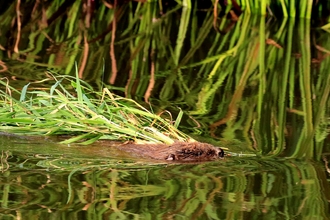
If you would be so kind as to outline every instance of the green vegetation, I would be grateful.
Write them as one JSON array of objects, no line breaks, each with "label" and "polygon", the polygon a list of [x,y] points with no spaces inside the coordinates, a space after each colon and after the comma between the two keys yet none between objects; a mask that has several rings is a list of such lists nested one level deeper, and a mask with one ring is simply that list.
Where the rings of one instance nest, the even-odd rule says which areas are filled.
[{"label": "green vegetation", "polygon": [[[197,1],[182,0],[170,1],[128,1],[124,4],[120,0],[90,1],[6,1],[0,9],[0,44],[0,131],[25,135],[68,135],[63,144],[77,143],[89,146],[60,145],[38,140],[34,145],[29,136],[27,142],[20,136],[0,136],[1,147],[0,216],[4,218],[93,219],[112,218],[159,219],[277,219],[329,219],[330,190],[329,186],[330,112],[330,46],[329,1],[269,0],[228,0],[227,6],[223,0],[212,0],[206,8],[200,8]],[[198,164],[166,165],[127,159],[113,153],[113,148],[102,145],[103,141],[91,144],[99,139],[172,144],[174,140],[193,141],[190,137],[230,148],[234,155],[260,155],[264,157],[228,157],[224,160]]]},{"label": "green vegetation", "polygon": [[[180,130],[192,136],[205,137],[206,141],[234,142],[262,155],[320,159],[327,146],[326,138],[329,134],[329,75],[328,71],[330,51],[327,18],[328,3],[308,1],[236,1],[244,11],[234,23],[233,17],[227,16],[219,17],[221,0],[200,11],[196,2],[191,2],[191,8],[187,7],[181,8],[183,4],[190,5],[189,1],[176,1],[179,3],[166,8],[160,1],[156,3],[130,2],[126,4],[108,5],[104,3],[95,6],[92,11],[87,10],[83,2],[54,1],[41,4],[36,2],[28,6],[21,3],[18,11],[15,3],[9,3],[2,10],[3,20],[1,24],[4,36],[13,36],[12,39],[0,38],[0,45],[8,47],[6,51],[0,49],[0,59],[4,61],[8,57],[16,62],[15,65],[2,64],[2,71],[9,76],[30,81],[35,79],[42,80],[45,67],[64,75],[75,75],[75,61],[78,61],[78,76],[101,90],[103,81],[109,84],[112,92],[122,96],[121,100],[133,104],[132,99],[152,104],[162,111],[166,109],[181,118],[182,114],[177,107],[187,114],[181,119]],[[275,13],[280,6],[284,16],[276,22],[252,14]],[[81,107],[72,107],[69,118],[79,117],[75,120],[88,120],[94,116],[93,109],[86,119],[74,111],[82,112]],[[92,141],[107,135],[89,130],[86,135],[87,139]],[[87,95],[90,89],[87,85],[83,97],[87,97],[93,108],[102,104]],[[72,96],[61,96],[57,93],[43,92],[42,98],[49,99],[55,94],[65,101]],[[311,28],[311,23],[322,17],[322,22],[316,24],[323,29]],[[111,99],[106,91],[98,92],[97,96]],[[287,17],[315,17],[315,20],[293,19]],[[75,129],[78,133],[88,128],[88,123]],[[234,9],[234,0],[232,5],[226,5],[226,13]],[[25,85],[12,85],[17,82],[13,79],[10,84],[15,88],[21,88]],[[26,103],[39,97],[35,96],[23,99]],[[30,15],[13,18],[13,14]],[[142,129],[144,135],[154,132]],[[121,138],[126,136],[116,135],[110,138]],[[145,138],[131,133],[131,137]],[[17,93],[26,94],[23,89]],[[164,143],[166,136],[159,141]],[[98,117],[96,124],[102,122]]]},{"label": "green vegetation", "polygon": [[[0,90],[0,130],[12,133],[16,133],[28,135],[67,135],[73,137],[61,143],[70,143],[83,140],[82,144],[89,144],[99,139],[124,140],[147,141],[153,143],[161,143],[172,144],[174,140],[185,141],[189,141],[189,137],[177,130],[177,126],[179,125],[180,117],[178,117],[174,124],[149,111],[149,110],[131,99],[123,98],[112,93],[105,87],[102,92],[94,92],[90,86],[77,78],[73,80],[68,76],[61,76],[52,78],[57,82],[49,88],[32,89],[32,91],[28,91],[29,84],[25,85],[21,91],[19,91],[9,85],[8,81],[1,79],[0,84],[5,88]],[[66,79],[75,91],[72,93],[61,84]],[[18,95],[20,99],[15,99]]]}]

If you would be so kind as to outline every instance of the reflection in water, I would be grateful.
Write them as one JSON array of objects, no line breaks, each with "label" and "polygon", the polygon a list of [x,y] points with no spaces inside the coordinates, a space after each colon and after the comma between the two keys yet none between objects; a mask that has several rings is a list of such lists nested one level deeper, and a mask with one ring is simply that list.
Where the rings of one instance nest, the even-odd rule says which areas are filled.
[{"label": "reflection in water", "polygon": [[7,141],[3,148],[1,160],[3,174],[0,181],[1,193],[1,206],[0,211],[4,218],[30,218],[34,217],[43,218],[84,219],[107,218],[172,219],[276,219],[281,217],[287,219],[299,218],[324,219],[329,218],[328,204],[330,192],[327,175],[321,164],[304,161],[283,160],[273,160],[262,158],[242,158],[234,157],[223,160],[198,164],[147,164],[132,160],[122,160],[100,157],[96,159],[83,157],[84,149],[70,148],[63,146],[40,147],[32,144],[15,144]]}]

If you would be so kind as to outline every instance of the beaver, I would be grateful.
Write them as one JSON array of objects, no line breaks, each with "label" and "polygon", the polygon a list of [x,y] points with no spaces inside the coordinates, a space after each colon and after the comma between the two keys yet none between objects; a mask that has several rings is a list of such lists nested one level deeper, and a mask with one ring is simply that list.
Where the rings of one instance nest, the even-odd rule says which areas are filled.
[{"label": "beaver", "polygon": [[208,161],[213,160],[224,157],[224,153],[223,149],[214,146],[210,144],[198,142],[175,142],[171,145],[161,144],[142,144],[126,143],[118,146],[119,149],[133,154],[133,156],[138,156],[145,157],[158,160],[162,160],[182,162],[187,161]]}]

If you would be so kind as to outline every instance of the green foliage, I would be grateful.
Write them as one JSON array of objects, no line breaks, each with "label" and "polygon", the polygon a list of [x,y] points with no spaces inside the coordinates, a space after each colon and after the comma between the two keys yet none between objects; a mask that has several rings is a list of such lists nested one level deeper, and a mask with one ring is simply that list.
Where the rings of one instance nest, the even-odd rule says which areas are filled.
[{"label": "green foliage", "polygon": [[[0,130],[28,135],[55,135],[62,134],[71,136],[75,136],[61,143],[67,144],[83,140],[82,144],[89,144],[99,139],[124,140],[142,140],[154,143],[163,143],[172,144],[175,140],[184,141],[188,141],[189,137],[177,130],[180,118],[176,121],[174,125],[157,115],[151,112],[141,105],[130,99],[121,97],[112,93],[106,88],[103,89],[103,93],[96,92],[87,84],[80,81],[77,75],[74,81],[69,77],[59,76],[60,80],[54,78],[56,83],[51,88],[49,93],[45,92],[49,88],[34,89],[30,92],[27,91],[29,84],[23,87],[20,93],[3,81],[0,82],[6,88],[0,92],[1,125]],[[72,87],[71,91],[67,90],[62,84],[62,80],[68,80]],[[18,92],[20,96],[20,100],[16,100],[13,96],[12,92]],[[76,93],[71,93],[73,89]]]},{"label": "green foliage", "polygon": [[[75,74],[89,82],[101,92],[103,88],[102,80],[111,85],[111,91],[127,98],[152,103],[159,113],[167,109],[181,121],[180,129],[199,139],[204,138],[206,142],[213,141],[210,137],[229,145],[234,142],[243,147],[243,151],[248,150],[265,155],[320,159],[325,147],[329,121],[329,90],[327,86],[329,79],[327,69],[329,62],[329,37],[321,30],[311,28],[311,20],[283,19],[274,23],[267,21],[265,17],[251,16],[250,13],[271,12],[273,8],[282,9],[285,16],[310,16],[311,1],[299,2],[282,0],[278,1],[237,1],[245,11],[234,24],[227,16],[221,18],[215,17],[212,10],[199,11],[195,2],[190,9],[177,5],[167,8],[160,4],[152,4],[132,2],[111,9],[102,4],[95,8],[92,19],[76,15],[84,8],[81,1],[67,7],[66,13],[60,15],[55,13],[62,2],[49,2],[47,6],[36,4],[36,8],[47,12],[47,25],[40,25],[42,14],[37,10],[32,13],[35,20],[26,19],[21,28],[35,31],[21,31],[11,28],[12,20],[6,19],[2,22],[4,35],[17,36],[18,53],[10,51],[16,44],[5,38],[0,38],[0,45],[8,45],[10,58],[22,61],[9,66],[7,74],[12,77],[20,77],[21,81],[10,81],[14,88],[23,88],[18,92],[13,92],[13,98],[22,100],[17,94],[25,96],[27,83],[33,79],[42,80],[45,66],[55,71],[71,75]],[[81,93],[78,97],[78,101],[82,101],[94,112],[99,109],[87,94]],[[66,101],[67,94],[62,96],[56,92],[59,82],[47,86],[51,88],[47,96],[55,95]],[[3,111],[3,117],[15,124],[17,119],[13,119],[12,105]],[[79,139],[87,138],[92,141],[99,138],[98,133],[89,132],[74,138]],[[3,13],[6,18],[15,12],[14,2]],[[78,112],[74,117],[89,120],[81,116],[81,109],[72,106],[69,112]],[[328,5],[315,4],[316,14],[321,13]],[[20,119],[22,123],[30,123],[32,119],[26,116]],[[55,104],[53,99],[41,101],[43,105]],[[23,14],[29,14],[29,7],[21,7]],[[227,29],[227,33],[216,33],[216,29]],[[5,52],[0,51],[0,58],[6,60]],[[30,95],[24,102],[34,103]],[[9,103],[13,101],[7,96],[3,98]],[[18,102],[17,106],[29,109]],[[39,111],[33,111],[38,119]],[[97,96],[108,95],[105,91]],[[326,24],[322,29],[329,30]],[[78,83],[74,84],[73,80],[73,87],[78,87]],[[231,11],[231,5],[225,9]],[[47,49],[41,45],[50,45]],[[53,132],[57,132],[53,126]]]}]

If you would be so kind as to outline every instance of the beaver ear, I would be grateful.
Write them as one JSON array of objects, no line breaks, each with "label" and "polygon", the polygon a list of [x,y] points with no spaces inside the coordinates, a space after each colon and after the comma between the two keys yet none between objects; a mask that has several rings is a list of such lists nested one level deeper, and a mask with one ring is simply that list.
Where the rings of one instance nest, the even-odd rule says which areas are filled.
[{"label": "beaver ear", "polygon": [[219,147],[220,152],[219,150],[218,155],[219,158],[223,158],[225,155],[224,151],[220,148]]}]

